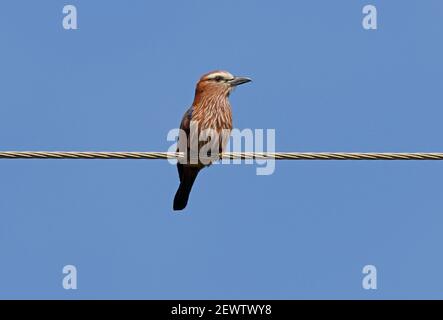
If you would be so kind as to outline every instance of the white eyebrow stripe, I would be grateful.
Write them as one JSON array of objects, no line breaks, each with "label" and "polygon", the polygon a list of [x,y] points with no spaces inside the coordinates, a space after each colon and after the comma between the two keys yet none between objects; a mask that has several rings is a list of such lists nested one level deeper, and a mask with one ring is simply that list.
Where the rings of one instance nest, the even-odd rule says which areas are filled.
[{"label": "white eyebrow stripe", "polygon": [[232,74],[224,72],[215,72],[217,73],[208,74],[210,75],[206,76],[206,79],[215,79],[217,77],[222,77],[223,79],[230,80],[234,79],[234,76]]}]

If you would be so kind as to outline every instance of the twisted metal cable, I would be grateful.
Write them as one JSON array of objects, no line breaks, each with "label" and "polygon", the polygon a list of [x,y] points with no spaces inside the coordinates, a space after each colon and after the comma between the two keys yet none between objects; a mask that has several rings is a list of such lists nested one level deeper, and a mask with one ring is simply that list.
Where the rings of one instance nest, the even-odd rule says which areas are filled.
[{"label": "twisted metal cable", "polygon": [[[220,155],[222,159],[264,159],[287,160],[443,160],[443,153],[365,153],[351,152],[347,153],[313,152],[306,153],[296,152],[279,152],[275,153],[259,152],[228,152]],[[0,151],[0,159],[104,159],[146,159],[150,160],[155,159],[176,159],[183,157],[183,153],[169,152],[74,152],[42,151]]]}]

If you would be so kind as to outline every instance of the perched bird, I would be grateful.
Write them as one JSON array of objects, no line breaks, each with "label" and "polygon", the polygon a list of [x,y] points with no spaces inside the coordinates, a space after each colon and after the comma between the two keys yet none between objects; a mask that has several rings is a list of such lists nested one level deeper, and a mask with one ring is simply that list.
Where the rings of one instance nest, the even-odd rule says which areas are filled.
[{"label": "perched bird", "polygon": [[[198,125],[198,136],[202,130],[208,129],[212,129],[218,133],[224,132],[232,130],[232,114],[229,97],[234,88],[242,84],[249,83],[251,79],[244,77],[236,77],[226,71],[213,71],[202,76],[196,86],[195,97],[192,106],[186,111],[181,122],[180,129],[184,131],[187,137],[187,152],[189,155],[190,141],[190,135],[191,123]],[[193,164],[189,161],[177,164],[180,184],[175,196],[173,206],[173,210],[182,210],[186,207],[192,187],[200,170],[209,165],[198,162]],[[219,152],[223,152],[227,141],[225,138],[219,145]],[[198,148],[202,147],[201,143],[197,143]]]}]

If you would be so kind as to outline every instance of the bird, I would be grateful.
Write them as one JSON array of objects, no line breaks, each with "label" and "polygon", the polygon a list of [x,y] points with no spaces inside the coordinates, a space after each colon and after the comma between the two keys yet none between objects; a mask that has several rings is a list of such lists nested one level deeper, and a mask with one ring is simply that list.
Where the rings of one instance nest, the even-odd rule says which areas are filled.
[{"label": "bird", "polygon": [[[253,81],[249,77],[233,76],[229,71],[217,70],[204,74],[199,80],[196,86],[194,100],[191,107],[184,113],[180,126],[181,131],[187,135],[179,137],[178,145],[186,143],[184,148],[189,157],[192,141],[188,141],[192,138],[191,128],[193,123],[197,127],[196,131],[198,137],[202,130],[210,129],[219,134],[228,132],[229,135],[233,127],[231,106],[229,100],[230,95],[237,86]],[[202,169],[209,166],[212,163],[203,163],[199,160],[196,164],[190,161],[188,156],[184,163],[179,161],[177,166],[180,183],[173,202],[173,211],[179,211],[185,209],[194,183],[197,176]],[[225,148],[227,143],[227,139],[220,139],[219,148],[220,154]],[[199,141],[196,146],[200,150],[203,144]],[[180,141],[180,139],[186,139],[186,141]]]}]

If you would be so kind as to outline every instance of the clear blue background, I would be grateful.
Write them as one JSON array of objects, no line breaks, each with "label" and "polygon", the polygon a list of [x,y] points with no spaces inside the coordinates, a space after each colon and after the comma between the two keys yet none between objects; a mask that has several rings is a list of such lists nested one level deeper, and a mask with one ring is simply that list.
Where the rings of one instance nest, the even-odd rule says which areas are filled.
[{"label": "clear blue background", "polygon": [[[192,102],[195,82],[204,72],[224,68],[236,74],[251,76],[256,82],[238,89],[231,98],[236,128],[276,128],[277,151],[443,152],[442,102],[443,84],[443,5],[442,1],[231,1],[21,1],[2,1],[0,8],[0,150],[166,151],[170,144],[166,139],[167,131],[178,126],[183,113]],[[274,176],[255,176],[255,166],[214,166],[200,174],[187,211],[175,215],[170,208],[178,183],[176,169],[165,161],[78,161],[0,160],[0,298],[199,298],[284,298],[443,298],[443,162],[392,162],[298,161],[278,162]],[[376,31],[362,30],[363,5],[377,4],[380,28]],[[78,291],[67,291],[62,288],[62,267],[70,263],[78,267]],[[378,267],[378,291],[362,290],[362,267],[370,263]],[[62,26],[64,4],[77,5],[80,30],[67,32]]]}]

